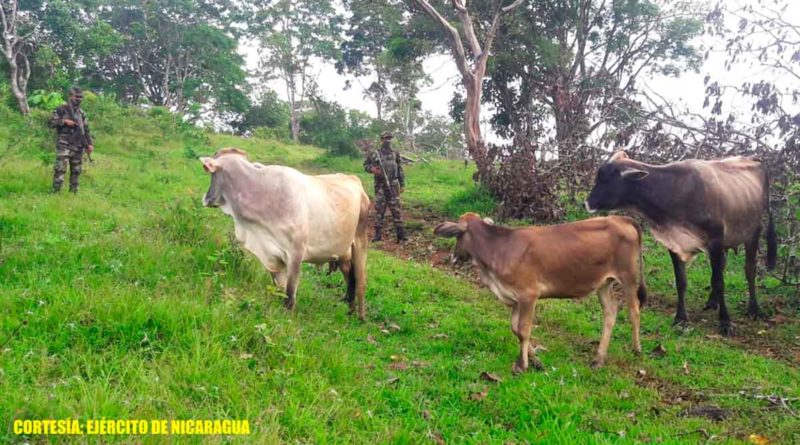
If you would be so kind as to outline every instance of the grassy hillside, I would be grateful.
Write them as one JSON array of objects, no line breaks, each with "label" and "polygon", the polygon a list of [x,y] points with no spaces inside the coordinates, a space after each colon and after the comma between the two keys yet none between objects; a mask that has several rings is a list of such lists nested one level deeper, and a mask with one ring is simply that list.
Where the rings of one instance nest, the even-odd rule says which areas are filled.
[{"label": "grassy hillside", "polygon": [[[42,127],[43,113],[27,123],[0,108],[0,313],[0,431],[0,443],[76,443],[70,436],[18,436],[10,429],[13,419],[79,418],[150,419],[154,418],[249,419],[253,433],[248,437],[174,436],[171,443],[662,443],[746,441],[750,434],[764,435],[775,443],[799,443],[798,403],[789,401],[788,409],[759,397],[763,395],[800,396],[800,371],[788,361],[769,358],[740,343],[713,336],[713,319],[688,330],[673,330],[668,311],[646,308],[643,314],[643,357],[631,355],[629,325],[621,313],[605,368],[596,372],[589,368],[601,327],[600,307],[594,296],[580,302],[548,301],[541,303],[534,335],[548,349],[540,354],[547,371],[512,377],[510,370],[518,350],[506,310],[485,290],[424,264],[405,261],[378,250],[370,250],[366,323],[346,315],[341,277],[304,265],[296,314],[287,314],[261,265],[232,242],[232,222],[217,209],[203,209],[200,201],[209,181],[195,157],[232,144],[251,152],[251,159],[293,165],[305,170],[361,172],[360,161],[329,157],[316,148],[206,134],[173,125],[169,116],[121,109],[98,98],[87,103],[97,137],[96,163],[87,165],[80,195],[50,195],[52,135]],[[457,163],[435,162],[410,167],[406,202],[412,207],[455,216],[468,209],[489,211],[492,202],[470,184],[471,171]],[[655,301],[672,301],[671,270],[662,250],[650,243],[646,260]],[[690,268],[690,316],[696,321],[706,290],[708,273],[700,260]],[[733,308],[743,301],[744,286],[739,257],[733,257],[728,275]],[[164,443],[159,436],[108,436],[85,439],[90,443]],[[764,331],[777,345],[799,340],[792,325]],[[715,422],[692,408],[718,407],[724,418]],[[484,371],[501,377],[498,383],[480,380]],[[647,354],[661,343],[666,354]]]}]

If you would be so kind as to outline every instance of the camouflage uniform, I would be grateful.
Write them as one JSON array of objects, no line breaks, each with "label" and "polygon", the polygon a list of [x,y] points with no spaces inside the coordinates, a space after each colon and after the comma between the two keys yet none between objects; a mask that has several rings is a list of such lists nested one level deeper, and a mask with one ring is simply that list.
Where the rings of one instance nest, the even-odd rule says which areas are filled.
[{"label": "camouflage uniform", "polygon": [[[71,192],[77,192],[79,185],[79,177],[82,171],[82,159],[84,151],[89,146],[93,144],[85,114],[81,108],[68,102],[55,110],[50,118],[49,125],[57,130],[56,157],[53,180],[53,192],[59,192],[64,181],[68,164],[70,171],[69,187]],[[64,123],[64,119],[70,119],[76,122],[75,127],[70,127]]]},{"label": "camouflage uniform", "polygon": [[[363,166],[367,172],[373,173],[374,177],[375,196],[374,197],[376,213],[374,242],[381,240],[381,233],[384,222],[384,218],[387,206],[391,212],[396,229],[398,241],[406,240],[402,219],[400,201],[400,189],[405,187],[405,178],[399,153],[395,152],[390,146],[391,134],[385,132],[382,136],[382,146],[378,152],[373,151],[368,154]],[[372,171],[374,167],[382,168],[383,172],[376,174]],[[388,178],[389,184],[385,183]]]}]

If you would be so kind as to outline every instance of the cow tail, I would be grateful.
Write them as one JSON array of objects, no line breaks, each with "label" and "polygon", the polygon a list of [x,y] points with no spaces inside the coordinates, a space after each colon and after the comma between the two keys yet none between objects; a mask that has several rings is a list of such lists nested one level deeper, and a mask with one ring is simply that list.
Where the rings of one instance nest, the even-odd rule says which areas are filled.
[{"label": "cow tail", "polygon": [[766,265],[769,270],[773,270],[776,266],[777,260],[777,251],[778,247],[776,231],[770,206],[769,179],[769,173],[765,168],[765,184],[766,206],[768,221],[766,237],[767,245]]},{"label": "cow tail", "polygon": [[639,285],[637,291],[637,296],[641,307],[646,303],[647,297],[647,290],[644,275],[643,245],[643,230],[641,226],[638,222],[634,221],[633,223],[636,228],[638,236],[639,244]]}]

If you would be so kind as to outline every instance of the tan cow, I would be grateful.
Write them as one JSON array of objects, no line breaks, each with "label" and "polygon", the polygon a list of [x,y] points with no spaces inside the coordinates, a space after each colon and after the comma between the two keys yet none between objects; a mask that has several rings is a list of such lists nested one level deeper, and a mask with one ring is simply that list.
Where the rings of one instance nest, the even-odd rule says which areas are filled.
[{"label": "tan cow", "polygon": [[435,228],[434,234],[444,237],[458,237],[453,256],[460,260],[470,259],[477,268],[481,279],[504,304],[512,308],[512,330],[520,341],[520,355],[512,369],[516,373],[526,371],[531,363],[538,368],[542,367],[530,343],[530,335],[537,299],[542,298],[582,298],[594,292],[598,292],[604,315],[603,329],[593,368],[604,364],[612,331],[618,310],[618,301],[615,290],[620,290],[628,304],[632,327],[633,349],[638,353],[642,352],[639,337],[640,305],[646,300],[646,290],[642,272],[641,229],[635,221],[627,217],[615,216],[591,219],[567,224],[511,229],[487,223],[474,213],[467,213],[456,222],[445,222]]},{"label": "tan cow", "polygon": [[249,162],[244,151],[232,147],[217,152],[213,158],[200,157],[206,171],[211,173],[211,185],[203,199],[204,206],[217,207],[233,218],[236,238],[245,248],[256,256],[271,274],[275,283],[286,291],[285,305],[290,310],[294,308],[302,261],[317,264],[336,261],[343,272],[347,285],[346,298],[352,311],[358,310],[358,318],[365,319],[364,297],[366,280],[367,232],[369,200],[358,177],[341,174],[310,176],[288,167]]}]

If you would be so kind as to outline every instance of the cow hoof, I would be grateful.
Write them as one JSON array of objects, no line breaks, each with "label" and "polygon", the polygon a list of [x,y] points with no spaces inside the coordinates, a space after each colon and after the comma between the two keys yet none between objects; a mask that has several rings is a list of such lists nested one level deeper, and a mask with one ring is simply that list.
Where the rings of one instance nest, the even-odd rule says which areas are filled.
[{"label": "cow hoof", "polygon": [[763,316],[761,312],[759,307],[757,305],[755,306],[748,306],[747,312],[746,313],[748,317],[755,320],[755,319],[759,319],[763,318]]},{"label": "cow hoof", "polygon": [[591,362],[590,367],[593,369],[598,369],[603,367],[604,365],[605,360],[598,359],[595,359]]},{"label": "cow hoof", "polygon": [[673,321],[673,326],[678,327],[686,327],[688,324],[688,317],[684,314],[685,315],[681,316],[676,315],[675,319]]},{"label": "cow hoof", "polygon": [[529,366],[533,367],[535,370],[540,371],[544,369],[544,367],[542,363],[539,359],[538,357],[532,355],[530,356],[529,357]]},{"label": "cow hoof", "polygon": [[517,375],[521,374],[527,371],[527,368],[520,365],[519,362],[515,362],[512,367],[512,374]]},{"label": "cow hoof", "polygon": [[635,356],[639,357],[642,355],[642,351],[641,347],[637,348],[633,348],[632,351]]},{"label": "cow hoof", "polygon": [[718,302],[709,300],[705,305],[702,310],[705,311],[710,310],[714,310],[714,311],[718,310],[719,306]]},{"label": "cow hoof", "polygon": [[729,324],[724,324],[719,326],[719,334],[725,337],[731,337],[735,334],[734,333],[733,327]]},{"label": "cow hoof", "polygon": [[283,303],[286,309],[291,311],[292,310],[294,309],[295,305],[295,300],[290,298],[285,298],[283,301]]}]

